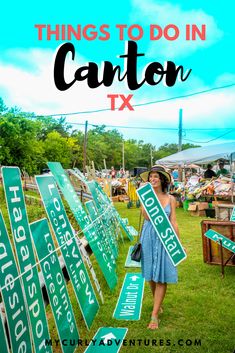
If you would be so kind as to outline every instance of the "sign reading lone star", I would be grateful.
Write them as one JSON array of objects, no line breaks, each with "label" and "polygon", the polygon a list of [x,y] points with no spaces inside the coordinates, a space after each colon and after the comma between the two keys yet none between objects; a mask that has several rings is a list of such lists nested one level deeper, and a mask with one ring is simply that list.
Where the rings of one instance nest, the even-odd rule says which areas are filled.
[{"label": "sign reading lone star", "polygon": [[164,247],[168,254],[174,266],[176,266],[187,257],[187,256],[169,220],[150,183],[148,183],[137,190],[137,193],[143,206],[146,211],[153,226]]}]

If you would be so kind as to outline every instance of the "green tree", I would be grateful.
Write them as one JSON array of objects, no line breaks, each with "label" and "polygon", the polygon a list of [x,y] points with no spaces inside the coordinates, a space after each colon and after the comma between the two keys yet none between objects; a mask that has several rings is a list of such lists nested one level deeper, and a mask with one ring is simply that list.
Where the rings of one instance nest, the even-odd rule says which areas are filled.
[{"label": "green tree", "polygon": [[72,126],[67,123],[66,122],[64,117],[62,117],[58,119],[56,119],[52,117],[36,117],[35,121],[39,124],[40,128],[38,138],[44,140],[45,140],[49,133],[56,131],[63,137],[69,137],[70,135],[70,130]]},{"label": "green tree", "polygon": [[0,115],[7,112],[8,109],[4,102],[2,98],[0,96]]},{"label": "green tree", "polygon": [[[154,153],[154,159],[155,161],[160,159],[178,152],[178,145],[174,143],[168,144],[170,143],[165,143],[165,144],[159,147]],[[191,144],[189,143],[185,143],[187,144],[182,144],[182,150],[184,150],[186,149],[199,147],[201,146]]]},{"label": "green tree", "polygon": [[102,169],[104,164],[103,163],[104,158],[109,169],[112,165],[116,168],[120,167],[122,163],[122,148],[123,138],[121,134],[116,130],[111,130],[105,131],[105,126],[100,126],[102,127],[97,127],[88,131],[87,148],[87,157],[89,162],[94,161],[96,168]]},{"label": "green tree", "polygon": [[45,159],[48,163],[48,161],[54,162],[52,161],[60,162],[63,166],[65,168],[70,168],[71,166],[72,158],[72,154],[71,141],[69,142],[67,138],[63,137],[56,131],[51,131],[47,136],[44,142],[44,155]]},{"label": "green tree", "polygon": [[0,124],[1,148],[0,161],[2,165],[12,165],[19,166],[23,170],[27,171],[31,175],[39,172],[43,161],[43,148],[41,143],[36,139],[37,133],[37,127],[34,122],[12,113],[7,113],[1,117]]}]

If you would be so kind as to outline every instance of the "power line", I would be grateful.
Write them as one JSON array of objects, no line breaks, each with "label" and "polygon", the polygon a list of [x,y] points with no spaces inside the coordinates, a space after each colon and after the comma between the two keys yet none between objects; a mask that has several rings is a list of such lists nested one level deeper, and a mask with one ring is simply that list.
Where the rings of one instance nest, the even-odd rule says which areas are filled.
[{"label": "power line", "polygon": [[[194,96],[211,92],[217,90],[228,88],[235,86],[235,83],[233,83],[226,85],[217,87],[213,87],[213,88],[196,92],[178,96],[173,97],[160,100],[157,100],[143,103],[135,104],[131,105],[134,107],[144,106],[154,104],[161,103],[178,99],[186,98]],[[87,111],[81,111],[69,113],[60,113],[56,114],[44,115],[43,116],[47,117],[66,116],[74,115],[89,114],[98,113],[106,111],[110,111],[110,108],[102,108],[104,109],[99,109]],[[116,111],[119,108],[115,108]]]},{"label": "power line", "polygon": [[[105,128],[109,128],[128,129],[135,129],[150,130],[154,130],[173,131],[178,131],[178,128],[159,127],[155,127],[137,126],[126,126],[116,125],[96,124],[89,124],[90,126],[95,127],[99,127],[104,126]],[[227,130],[235,130],[235,127],[228,127],[226,128],[184,128],[183,131],[208,131]],[[80,125],[85,126],[85,123],[68,122],[70,123],[67,124],[76,125]]]},{"label": "power line", "polygon": [[231,130],[217,137],[207,141],[196,141],[184,138],[183,139],[183,140],[195,143],[208,143],[216,140],[232,132],[234,129]]},{"label": "power line", "polygon": [[[134,129],[157,130],[165,130],[176,131],[179,129],[175,128],[169,128],[165,127],[161,128],[155,127],[151,127],[135,126],[125,126],[113,125],[97,124],[89,124],[90,126],[95,127],[103,126],[107,127],[116,128],[123,129],[121,128],[128,129]],[[70,123],[75,125],[78,123]]]}]

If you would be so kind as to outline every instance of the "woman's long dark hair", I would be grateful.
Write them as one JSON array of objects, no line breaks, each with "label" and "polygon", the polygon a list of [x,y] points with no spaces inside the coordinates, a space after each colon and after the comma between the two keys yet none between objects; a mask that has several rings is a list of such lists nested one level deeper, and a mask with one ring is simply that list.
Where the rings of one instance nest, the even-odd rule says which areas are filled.
[{"label": "woman's long dark hair", "polygon": [[148,180],[149,182],[150,174],[153,173],[157,173],[159,175],[161,182],[162,192],[167,193],[168,191],[169,183],[165,175],[157,171],[156,172],[154,171],[150,172],[148,176]]}]

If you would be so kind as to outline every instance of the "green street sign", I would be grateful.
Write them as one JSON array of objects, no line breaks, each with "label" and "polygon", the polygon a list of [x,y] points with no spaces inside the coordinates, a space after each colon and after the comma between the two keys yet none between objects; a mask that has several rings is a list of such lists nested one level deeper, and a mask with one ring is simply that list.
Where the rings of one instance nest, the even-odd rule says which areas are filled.
[{"label": "green street sign", "polygon": [[[67,175],[59,162],[48,162],[48,165],[54,176],[58,185],[69,205],[79,225],[87,239],[93,239],[94,230],[92,226],[90,228],[91,223],[83,207],[83,205],[78,197],[76,192]],[[77,238],[77,242],[79,243],[79,247],[86,262],[89,270],[94,281],[95,286],[100,297],[102,303],[104,303],[104,300],[101,288],[93,267],[89,257],[84,247],[79,238]],[[73,170],[68,171],[77,177]],[[80,174],[82,172],[78,171]]]},{"label": "green street sign", "polygon": [[[49,162],[48,165],[54,176],[74,215],[79,225],[83,231],[95,256],[105,278],[108,285],[112,289],[116,286],[117,282],[117,276],[115,272],[115,268],[112,264],[111,260],[108,256],[107,250],[104,245],[100,240],[98,234],[95,229],[90,220],[85,210],[70,181],[62,167],[60,163],[55,163]],[[85,229],[89,226],[92,226],[87,229]]]},{"label": "green street sign", "polygon": [[96,334],[91,341],[88,347],[85,351],[84,353],[107,353],[105,352],[112,353],[118,353],[122,345],[124,339],[128,330],[127,328],[102,327],[98,330]]},{"label": "green street sign", "polygon": [[140,319],[142,304],[144,289],[144,279],[140,273],[127,273],[125,277],[121,291],[119,297],[113,316],[115,319],[122,320],[138,320]]},{"label": "green street sign", "polygon": [[93,266],[91,262],[90,257],[87,252],[84,245],[80,239],[80,238],[77,237],[76,240],[83,258],[85,261],[87,265],[92,277],[98,293],[100,297],[102,304],[104,303],[104,300],[102,291],[98,280],[94,270]]},{"label": "green street sign", "polygon": [[235,222],[235,208],[234,206],[230,219],[230,221]]},{"label": "green street sign", "polygon": [[[16,262],[11,245],[1,211],[0,212],[0,283],[2,298],[4,304],[6,316],[8,324],[9,334],[12,353],[26,352],[31,353],[32,349],[30,337],[30,330],[28,322],[26,304],[25,306],[24,295],[22,288],[21,279],[17,277],[19,276]],[[1,353],[4,346],[4,340],[1,340]],[[3,331],[1,335],[5,332]],[[0,319],[2,323],[1,317]]]},{"label": "green street sign", "polygon": [[138,236],[138,231],[132,226],[127,226],[127,228],[132,236]]},{"label": "green street sign", "polygon": [[142,204],[152,224],[168,255],[174,266],[176,266],[187,257],[187,256],[167,216],[152,187],[149,182],[142,187],[137,190],[137,193]]},{"label": "green street sign", "polygon": [[[73,310],[63,274],[60,266],[58,257],[52,238],[47,219],[43,219],[30,224],[33,239],[43,275],[52,311],[55,321],[60,340],[61,343],[65,339],[74,339],[75,341],[79,339],[79,335]],[[70,345],[66,346],[61,344],[62,351],[65,353],[74,353],[75,347]]]},{"label": "green street sign", "polygon": [[97,187],[97,183],[94,182],[96,181],[90,181],[86,183],[91,193],[96,206],[100,214],[104,214],[102,218],[102,221],[105,229],[108,234],[110,245],[114,254],[115,258],[117,258],[118,254],[118,248],[116,238],[117,240],[117,235],[116,228],[114,228],[114,225],[111,219],[110,214],[111,210],[110,209],[107,213],[108,206],[103,201],[103,199],[98,191]]},{"label": "green street sign", "polygon": [[73,171],[73,169],[68,170],[74,175],[76,174],[76,177],[79,178],[82,182],[86,184],[87,183],[87,179],[86,178],[80,170],[76,168],[75,167]]},{"label": "green street sign", "polygon": [[222,242],[222,246],[227,249],[234,253],[235,253],[235,242],[232,241],[226,237],[215,231],[211,229],[209,229],[204,235],[208,238],[218,243],[220,243],[220,239]]},{"label": "green street sign", "polygon": [[115,258],[112,251],[111,246],[110,248],[108,237],[106,233],[102,222],[100,218],[97,210],[93,200],[90,200],[85,203],[87,210],[96,231],[96,234],[100,237],[100,241],[109,260],[113,265],[113,266],[115,270],[116,265]]},{"label": "green street sign", "polygon": [[51,176],[44,175],[46,176],[36,176],[36,180],[44,205],[46,211],[61,250],[71,282],[81,310],[83,317],[88,328],[90,328],[93,321],[99,309],[99,305],[93,288],[85,266],[72,228],[66,213],[58,190],[56,186],[55,179]]},{"label": "green street sign", "polygon": [[[102,200],[99,199],[98,202],[97,207],[99,212],[103,213],[104,211],[105,213],[104,218],[102,221],[104,222],[105,232],[109,234],[108,235],[110,239],[110,244],[113,252],[115,249],[116,256],[117,258],[117,249],[113,239],[113,233],[114,235],[116,231],[119,231],[119,223],[118,225],[115,221],[115,224],[113,224],[116,219],[115,218],[114,209],[113,205],[104,198],[103,194],[99,192],[98,188],[99,184],[97,182],[93,181],[94,184],[95,182],[95,191],[94,189],[95,194],[93,193],[92,195],[96,203],[98,197],[102,196]],[[87,186],[89,187],[88,181],[80,171],[76,168],[73,169],[75,170],[69,170],[70,173],[81,181]],[[109,207],[109,213],[105,212],[106,210],[107,212],[107,207]],[[99,196],[97,195],[97,191],[99,195],[100,194]],[[109,223],[108,227],[106,224]],[[104,191],[101,188],[102,192]],[[121,232],[120,235],[122,236]]]},{"label": "green street sign", "polygon": [[48,352],[52,352],[51,348],[45,346],[45,340],[50,338],[45,311],[44,302],[37,270],[35,257],[32,244],[31,237],[23,191],[20,171],[18,167],[3,167],[2,170],[3,182],[5,194],[12,231],[14,243],[18,260],[21,273],[25,273],[22,278],[28,309],[32,333],[32,337],[36,353]]},{"label": "green street sign", "polygon": [[123,223],[126,225],[130,224],[129,223],[129,222],[128,218],[122,218]]},{"label": "green street sign", "polygon": [[125,264],[125,267],[140,268],[141,268],[141,262],[133,261],[131,258],[131,253],[133,249],[133,246],[130,246],[128,252]]},{"label": "green street sign", "polygon": [[122,219],[117,211],[113,205],[111,201],[108,197],[104,192],[101,187],[96,181],[95,183],[97,192],[99,192],[102,197],[104,201],[105,199],[106,204],[111,205],[113,213],[125,233],[130,240],[133,240],[133,237],[129,231],[127,227],[126,222]]},{"label": "green street sign", "polygon": [[0,335],[1,349],[1,353],[9,353],[8,345],[6,341],[6,336],[7,338],[6,334],[3,321],[2,315],[0,312]]}]

